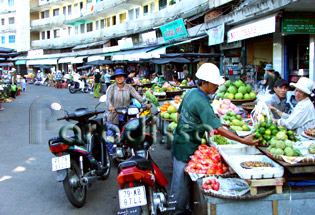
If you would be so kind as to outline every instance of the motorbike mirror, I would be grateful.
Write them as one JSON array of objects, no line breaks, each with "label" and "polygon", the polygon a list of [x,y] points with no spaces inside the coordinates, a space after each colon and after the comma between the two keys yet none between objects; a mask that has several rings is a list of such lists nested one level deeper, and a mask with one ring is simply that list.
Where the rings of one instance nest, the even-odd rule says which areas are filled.
[{"label": "motorbike mirror", "polygon": [[56,103],[52,103],[51,106],[51,108],[54,110],[58,110],[56,111],[61,110],[61,105],[60,104],[55,102]]},{"label": "motorbike mirror", "polygon": [[106,95],[102,95],[99,100],[99,102],[103,103],[104,102],[106,101]]}]

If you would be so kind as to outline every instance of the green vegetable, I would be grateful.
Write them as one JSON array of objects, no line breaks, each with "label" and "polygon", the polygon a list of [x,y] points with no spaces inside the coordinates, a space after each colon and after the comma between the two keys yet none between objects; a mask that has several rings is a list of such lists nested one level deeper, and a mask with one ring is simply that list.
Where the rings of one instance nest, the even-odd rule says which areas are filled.
[{"label": "green vegetable", "polygon": [[156,106],[159,107],[157,106],[161,106],[160,105],[156,97],[155,98],[155,94],[154,96],[149,90],[145,92],[146,97]]},{"label": "green vegetable", "polygon": [[287,139],[287,136],[285,132],[281,131],[282,132],[278,132],[276,136],[277,139],[279,140],[283,140]]},{"label": "green vegetable", "polygon": [[313,144],[315,143],[311,144],[308,148],[309,153],[314,154],[315,154],[315,144]]},{"label": "green vegetable", "polygon": [[286,147],[284,150],[284,155],[289,156],[293,156],[294,154],[294,150],[290,147]]},{"label": "green vegetable", "polygon": [[214,135],[213,140],[215,142],[219,145],[226,145],[233,144],[235,143],[228,142],[226,138],[219,135]]},{"label": "green vegetable", "polygon": [[275,154],[278,155],[283,155],[284,153],[282,149],[278,148],[276,149],[275,150]]},{"label": "green vegetable", "polygon": [[284,142],[282,141],[278,141],[276,144],[276,148],[278,148],[284,150],[286,146]]}]

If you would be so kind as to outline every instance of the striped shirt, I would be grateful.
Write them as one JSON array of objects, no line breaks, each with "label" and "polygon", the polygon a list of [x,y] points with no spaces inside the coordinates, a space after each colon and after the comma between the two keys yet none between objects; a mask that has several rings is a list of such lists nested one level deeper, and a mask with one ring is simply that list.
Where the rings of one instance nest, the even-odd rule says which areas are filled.
[{"label": "striped shirt", "polygon": [[[135,88],[128,84],[124,84],[124,86],[121,90],[117,85],[118,84],[114,84],[109,86],[106,93],[107,97],[106,104],[108,108],[112,106],[116,108],[121,107],[127,107],[130,103],[133,96],[138,102],[143,103],[143,99],[142,98],[135,89]],[[116,124],[120,124],[118,119],[119,115],[115,112],[113,113],[109,113],[108,116],[107,120],[112,123]]]},{"label": "striped shirt", "polygon": [[315,111],[314,106],[310,99],[308,98],[307,98],[303,100],[297,103],[297,104],[290,115],[285,113],[283,113],[281,119],[278,120],[278,124],[279,126],[283,126],[288,129],[293,130],[297,133],[300,134],[307,129],[311,127],[315,127]]}]

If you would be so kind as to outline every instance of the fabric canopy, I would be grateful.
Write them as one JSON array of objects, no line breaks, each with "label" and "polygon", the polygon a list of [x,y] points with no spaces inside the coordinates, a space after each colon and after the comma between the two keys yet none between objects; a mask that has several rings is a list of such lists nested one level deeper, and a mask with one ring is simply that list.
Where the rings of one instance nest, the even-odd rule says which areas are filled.
[{"label": "fabric canopy", "polygon": [[79,70],[87,69],[92,67],[92,65],[84,65],[86,66],[77,67],[78,71]]},{"label": "fabric canopy", "polygon": [[[176,63],[182,63],[184,64],[191,63],[191,61],[185,58],[181,57],[176,57],[178,58],[169,58],[153,59],[149,61],[152,63],[157,64],[161,64]],[[199,62],[199,59],[197,59],[192,62]]]}]

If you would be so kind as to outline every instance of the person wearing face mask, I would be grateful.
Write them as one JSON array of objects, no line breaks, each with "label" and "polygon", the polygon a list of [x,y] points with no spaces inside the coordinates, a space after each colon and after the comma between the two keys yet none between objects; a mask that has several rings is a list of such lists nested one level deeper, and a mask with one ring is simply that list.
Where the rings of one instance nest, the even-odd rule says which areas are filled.
[{"label": "person wearing face mask", "polygon": [[299,134],[301,134],[305,130],[311,127],[315,127],[315,111],[314,106],[312,102],[309,97],[312,91],[313,81],[307,78],[303,77],[298,80],[298,83],[291,83],[290,86],[295,87],[295,98],[298,102],[296,106],[295,106],[290,114],[285,113],[276,108],[277,107],[270,106],[271,110],[277,113],[281,118],[273,121],[279,126],[283,126],[287,129],[292,130]]},{"label": "person wearing face mask", "polygon": [[[283,79],[280,79],[275,82],[274,90],[275,92],[266,102],[266,103],[270,108],[270,106],[275,108],[279,111],[286,113],[288,113],[290,109],[290,107],[288,103],[286,101],[286,95],[288,91],[289,85],[287,81]],[[280,117],[277,112],[271,109],[274,119],[279,119]]]},{"label": "person wearing face mask", "polygon": [[215,93],[220,85],[224,83],[224,79],[220,76],[220,72],[217,66],[211,63],[205,63],[197,70],[196,77],[199,79],[198,82],[199,87],[188,91],[182,100],[177,112],[177,118],[178,124],[175,129],[174,138],[172,145],[173,163],[173,173],[171,185],[171,195],[173,195],[176,202],[174,214],[178,215],[181,214],[186,215],[191,214],[188,204],[190,197],[190,188],[191,180],[188,174],[186,174],[184,170],[191,157],[198,148],[201,143],[201,139],[196,136],[202,136],[206,130],[205,128],[216,129],[221,135],[233,140],[240,142],[247,145],[253,145],[257,144],[259,140],[253,140],[253,134],[245,138],[241,138],[232,132],[223,128],[219,118],[215,114],[207,95]]}]

